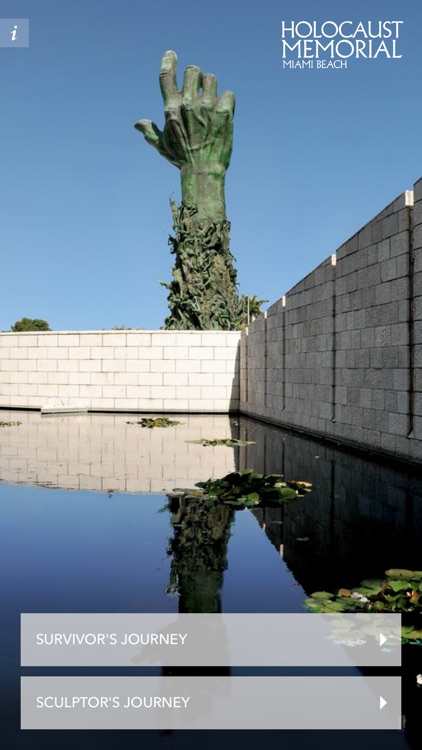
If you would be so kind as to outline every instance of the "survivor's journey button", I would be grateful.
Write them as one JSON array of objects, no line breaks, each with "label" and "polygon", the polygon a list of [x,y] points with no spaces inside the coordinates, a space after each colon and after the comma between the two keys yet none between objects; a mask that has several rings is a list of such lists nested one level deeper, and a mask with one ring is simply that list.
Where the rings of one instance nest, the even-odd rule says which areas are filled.
[{"label": "survivor's journey button", "polygon": [[[155,665],[166,667],[229,666],[351,666],[401,666],[401,614],[361,613],[328,615],[304,612],[303,614],[223,613],[197,613],[175,614],[164,613],[46,614],[21,614],[21,665],[25,667],[92,666],[133,667]],[[385,639],[380,647],[380,632]]]},{"label": "survivor's journey button", "polygon": [[84,645],[88,646],[139,645],[177,646],[181,645],[183,646],[187,637],[187,633],[183,634],[177,633],[124,633],[123,637],[113,633],[36,633],[36,642],[37,646],[63,646],[76,645],[80,646]]}]

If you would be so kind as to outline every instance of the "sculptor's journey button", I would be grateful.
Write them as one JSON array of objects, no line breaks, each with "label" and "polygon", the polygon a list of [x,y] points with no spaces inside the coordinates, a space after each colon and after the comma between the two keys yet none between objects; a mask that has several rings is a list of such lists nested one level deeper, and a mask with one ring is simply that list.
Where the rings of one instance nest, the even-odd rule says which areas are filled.
[{"label": "sculptor's journey button", "polygon": [[399,677],[230,677],[226,676],[198,677],[151,676],[147,677],[25,677],[21,679],[21,729],[30,729],[302,729],[399,729],[401,720],[401,681]]},{"label": "sculptor's journey button", "polygon": [[50,709],[77,709],[75,708],[89,709],[130,708],[141,709],[182,708],[186,708],[190,700],[190,696],[185,697],[181,696],[154,696],[150,695],[146,696],[129,695],[122,700],[119,696],[108,697],[104,696],[89,696],[85,695],[81,696],[53,696],[51,695],[46,697],[38,696],[36,699],[36,707]]}]

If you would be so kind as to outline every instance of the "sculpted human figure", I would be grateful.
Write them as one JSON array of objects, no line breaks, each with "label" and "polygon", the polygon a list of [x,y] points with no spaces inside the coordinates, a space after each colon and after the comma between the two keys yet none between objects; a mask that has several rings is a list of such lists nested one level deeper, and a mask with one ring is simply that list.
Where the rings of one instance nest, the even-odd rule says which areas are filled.
[{"label": "sculpted human figure", "polygon": [[176,258],[172,282],[163,284],[169,289],[170,316],[165,321],[165,328],[224,329],[236,329],[242,316],[242,303],[237,292],[236,273],[229,247],[229,223],[226,216],[225,201],[225,174],[230,162],[233,142],[233,121],[235,98],[232,92],[226,91],[217,97],[217,80],[213,74],[205,74],[196,66],[189,66],[185,71],[182,91],[178,91],[176,74],[177,58],[175,51],[167,51],[163,56],[160,74],[160,85],[164,103],[165,123],[162,132],[152,120],[142,119],[134,125],[155,149],[181,171],[182,203],[178,206],[172,202],[174,236],[169,239]]}]

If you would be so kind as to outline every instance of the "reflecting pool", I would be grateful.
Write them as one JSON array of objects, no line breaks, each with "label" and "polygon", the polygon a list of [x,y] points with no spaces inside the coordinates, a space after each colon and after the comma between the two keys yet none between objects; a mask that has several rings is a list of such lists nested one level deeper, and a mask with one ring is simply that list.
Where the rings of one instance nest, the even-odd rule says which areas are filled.
[{"label": "reflecting pool", "polygon": [[[134,415],[83,415],[43,417],[37,412],[2,412],[2,421],[21,421],[21,425],[0,428],[0,632],[2,647],[0,679],[3,734],[7,748],[72,747],[77,742],[78,748],[153,748],[165,742],[171,747],[192,747],[217,741],[231,747],[233,734],[204,733],[200,740],[188,731],[171,736],[131,732],[19,732],[19,676],[34,674],[101,674],[101,670],[35,670],[19,668],[19,616],[20,612],[303,612],[305,597],[315,591],[357,585],[363,578],[380,577],[388,567],[422,569],[422,481],[414,471],[382,464],[250,419],[217,415],[176,416],[181,424],[164,429],[142,429]],[[313,493],[278,508],[236,511],[214,503],[169,501],[166,493],[177,487],[193,487],[196,482],[248,467],[263,473],[282,473],[286,478],[312,482]],[[364,733],[322,733],[327,746],[359,742],[362,747],[408,747],[417,742],[422,693],[416,687],[415,675],[422,671],[422,647],[412,647],[411,657],[405,656],[404,699],[407,733]],[[242,448],[208,447],[186,441],[232,437],[255,442]],[[283,746],[297,747],[297,733],[282,733]],[[279,746],[282,735],[268,731],[262,741]],[[253,739],[238,732],[238,738],[246,747]],[[107,674],[126,672],[107,669]]]}]

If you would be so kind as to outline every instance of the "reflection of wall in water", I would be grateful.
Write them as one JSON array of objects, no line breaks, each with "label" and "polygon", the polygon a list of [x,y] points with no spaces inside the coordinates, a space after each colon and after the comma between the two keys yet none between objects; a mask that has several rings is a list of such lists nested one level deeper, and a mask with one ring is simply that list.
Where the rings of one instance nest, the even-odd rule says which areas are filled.
[{"label": "reflection of wall in water", "polygon": [[386,466],[374,463],[317,442],[253,420],[242,419],[240,438],[256,440],[256,444],[240,450],[240,468],[252,468],[257,471],[282,473],[286,478],[310,481],[315,487],[308,496],[265,515],[256,514],[261,526],[265,520],[265,531],[278,550],[284,544],[284,560],[307,591],[325,587],[355,584],[365,577],[380,574],[389,567],[420,568],[420,545],[422,538],[422,481],[413,476]]},{"label": "reflection of wall in water", "polygon": [[278,551],[281,557],[284,557],[284,507],[278,508],[266,507],[268,508],[259,508],[252,511],[253,514],[271,542]]},{"label": "reflection of wall in water", "polygon": [[231,419],[226,415],[181,415],[173,418],[181,422],[176,427],[147,429],[127,421],[136,422],[140,417],[136,415],[91,414],[42,417],[38,412],[2,412],[3,421],[22,421],[21,426],[0,428],[0,481],[43,485],[69,489],[123,492],[159,492],[171,490],[176,487],[194,486],[195,482],[213,477],[221,476],[234,470],[233,450],[223,447],[206,447],[185,441],[204,438],[232,437]]}]

